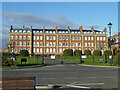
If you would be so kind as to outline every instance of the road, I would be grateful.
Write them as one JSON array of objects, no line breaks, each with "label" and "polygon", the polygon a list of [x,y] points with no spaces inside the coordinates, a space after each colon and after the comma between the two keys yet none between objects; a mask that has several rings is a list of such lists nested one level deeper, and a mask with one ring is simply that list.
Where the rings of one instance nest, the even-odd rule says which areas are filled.
[{"label": "road", "polygon": [[27,77],[36,76],[36,81],[37,85],[46,85],[50,84],[59,85],[65,88],[67,87],[76,86],[82,86],[94,88],[118,88],[118,68],[114,68],[98,67],[83,66],[79,65],[66,63],[67,64],[55,64],[42,67],[33,68],[15,69],[3,69],[3,74],[2,72],[3,77]]}]

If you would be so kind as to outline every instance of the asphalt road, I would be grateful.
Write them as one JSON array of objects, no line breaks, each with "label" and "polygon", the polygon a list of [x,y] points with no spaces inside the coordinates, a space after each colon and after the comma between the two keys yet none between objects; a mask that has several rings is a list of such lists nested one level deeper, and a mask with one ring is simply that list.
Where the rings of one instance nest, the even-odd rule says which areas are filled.
[{"label": "asphalt road", "polygon": [[64,64],[58,64],[60,63],[54,64],[56,63],[52,64],[52,63],[47,66],[34,68],[15,69],[3,69],[2,77],[29,77],[36,76],[36,84],[39,85],[51,85],[49,84],[59,85],[63,87],[64,88],[72,87],[77,86],[77,88],[82,87],[80,86],[84,87],[99,88],[118,88],[118,68],[114,68],[96,67],[84,66],[73,64],[66,63]]}]

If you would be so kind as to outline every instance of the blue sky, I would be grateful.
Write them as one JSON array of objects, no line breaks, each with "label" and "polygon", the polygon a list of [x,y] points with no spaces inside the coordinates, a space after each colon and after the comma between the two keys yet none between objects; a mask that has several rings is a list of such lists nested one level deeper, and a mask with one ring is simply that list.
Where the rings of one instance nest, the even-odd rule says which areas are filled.
[{"label": "blue sky", "polygon": [[47,28],[55,28],[56,24],[58,27],[59,28],[67,28],[68,24],[70,27],[71,28],[78,29],[80,25],[83,25],[83,28],[86,29],[90,29],[91,26],[94,26],[94,28],[102,31],[106,26],[108,29],[107,24],[110,22],[114,23],[113,24],[112,29],[112,33],[113,35],[117,33],[118,31],[118,2],[3,2],[2,5],[3,28],[3,32],[2,32],[5,37],[5,39],[3,36],[3,40],[4,44],[8,42],[8,32],[11,24],[12,24],[14,28],[22,28],[22,25],[25,25],[25,27],[30,27],[31,24],[34,28],[42,28],[44,24],[46,27]]}]

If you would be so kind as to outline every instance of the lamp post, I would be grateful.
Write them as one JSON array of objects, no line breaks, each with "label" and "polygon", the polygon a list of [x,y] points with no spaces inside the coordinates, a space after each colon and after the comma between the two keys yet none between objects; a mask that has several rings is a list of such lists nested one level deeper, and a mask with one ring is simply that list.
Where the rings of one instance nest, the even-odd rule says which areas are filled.
[{"label": "lamp post", "polygon": [[[111,31],[112,23],[110,21],[108,25],[109,29],[109,34],[110,46],[110,53],[111,51]],[[110,57],[110,65],[112,65],[112,61]]]}]

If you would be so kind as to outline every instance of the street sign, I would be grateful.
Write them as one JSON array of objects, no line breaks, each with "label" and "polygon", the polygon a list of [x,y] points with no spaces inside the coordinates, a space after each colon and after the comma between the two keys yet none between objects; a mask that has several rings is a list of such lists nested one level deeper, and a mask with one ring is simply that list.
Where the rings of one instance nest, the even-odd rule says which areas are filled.
[{"label": "street sign", "polygon": [[82,55],[81,58],[87,58],[87,56],[86,55]]},{"label": "street sign", "polygon": [[51,59],[54,60],[55,60],[55,55],[51,55]]}]

